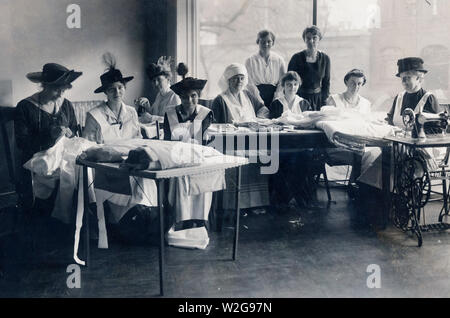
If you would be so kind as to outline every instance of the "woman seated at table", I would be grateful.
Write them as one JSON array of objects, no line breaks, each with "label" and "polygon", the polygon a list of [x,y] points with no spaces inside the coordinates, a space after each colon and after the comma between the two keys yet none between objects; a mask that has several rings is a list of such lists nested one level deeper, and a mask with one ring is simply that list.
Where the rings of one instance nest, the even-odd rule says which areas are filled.
[{"label": "woman seated at table", "polygon": [[[116,68],[116,61],[114,56],[109,53],[103,54],[103,60],[107,67],[107,71],[100,76],[101,86],[95,89],[94,93],[105,93],[107,100],[87,113],[85,127],[83,131],[83,136],[89,140],[97,142],[98,144],[111,143],[118,140],[125,139],[142,138],[137,113],[134,107],[125,104],[123,100],[127,83],[133,79],[133,76],[124,77],[119,69]],[[122,240],[133,243],[143,241],[144,233],[138,233],[134,230],[142,219],[143,210],[147,216],[149,213],[143,209],[139,205],[130,209],[130,206],[123,206],[108,200],[108,207],[111,214],[110,223],[111,229]],[[120,190],[118,190],[116,185],[127,181],[122,176],[116,177],[111,175],[101,174],[97,174],[95,177],[96,188],[114,193],[117,197],[121,196],[120,191],[127,192],[130,186],[129,184],[120,186]],[[147,193],[147,197],[156,196],[156,193]],[[112,191],[109,186],[113,186],[116,190]],[[144,189],[148,189],[144,184]]]},{"label": "woman seated at table", "polygon": [[203,137],[204,133],[213,121],[213,112],[208,108],[198,104],[202,89],[206,84],[206,80],[194,79],[196,78],[188,77],[171,86],[172,91],[176,93],[181,99],[181,104],[173,108],[167,110],[164,116],[164,140],[173,140],[187,142],[195,142],[202,145],[206,142]]},{"label": "woman seated at table", "polygon": [[281,79],[281,84],[283,95],[276,99],[270,104],[269,111],[269,118],[278,118],[282,116],[288,116],[291,114],[300,114],[304,111],[311,110],[309,102],[296,94],[301,82],[299,75],[295,72],[289,70]]},{"label": "woman seated at table", "polygon": [[104,93],[108,99],[87,113],[83,137],[100,144],[112,142],[119,139],[142,138],[137,115],[135,108],[124,103],[123,99],[126,89],[126,84],[134,78],[134,76],[124,77],[119,69],[116,69],[116,62],[114,57],[109,54],[104,54],[104,61],[109,70],[100,76],[101,86],[96,89],[93,93]]},{"label": "woman seated at table", "polygon": [[163,117],[167,109],[181,104],[180,99],[170,87],[171,69],[170,64],[171,58],[159,57],[157,64],[153,63],[148,66],[146,70],[146,73],[153,86],[158,91],[154,102],[151,106],[148,98],[142,97],[136,100],[136,104],[138,107],[138,112],[139,118],[142,123],[146,123],[158,121],[163,122]]},{"label": "woman seated at table", "polygon": [[349,109],[365,114],[370,113],[371,109],[371,105],[370,101],[360,95],[359,92],[362,86],[366,85],[366,78],[362,70],[356,69],[351,69],[344,77],[344,82],[346,86],[346,91],[342,93],[330,95],[327,100],[326,104],[335,106],[341,109]]},{"label": "woman seated at table", "polygon": [[[241,64],[235,63],[227,67],[219,83],[223,92],[215,98],[212,105],[215,121],[219,123],[256,122],[257,117],[264,118],[268,118],[269,112],[267,107],[245,88],[248,82],[248,77],[246,67]],[[241,203],[241,208],[255,208],[269,205],[268,192],[268,180],[267,175],[260,175],[260,168],[258,164],[251,164],[242,168]],[[234,195],[228,191],[231,186],[227,185],[228,190],[224,194],[224,209],[233,209]],[[234,180],[231,172],[227,171],[227,180]],[[265,212],[262,209],[255,209],[254,212],[258,213]]]},{"label": "woman seated at table", "polygon": [[[307,172],[311,171],[310,164],[312,159],[311,152],[306,150],[299,153],[279,153],[279,170],[277,174],[271,176],[271,203],[279,209],[285,209],[293,197],[296,201],[298,206],[303,207],[307,205],[311,200],[313,186],[311,184],[313,176]],[[282,90],[284,95],[272,102],[269,109],[270,113],[270,118],[278,118],[284,116],[294,116],[299,115],[304,111],[310,110],[310,106],[309,102],[296,94],[301,82],[299,75],[295,72],[289,70],[281,79]]]},{"label": "woman seated at table", "polygon": [[245,64],[248,74],[248,87],[257,97],[260,96],[266,106],[269,107],[274,98],[282,95],[280,83],[280,79],[286,72],[286,65],[284,59],[276,53],[271,51],[271,49],[275,43],[275,36],[273,32],[267,30],[263,30],[258,33],[256,42],[259,47],[259,52],[253,55],[246,60]]},{"label": "woman seated at table", "polygon": [[59,186],[59,178],[40,176],[22,167],[29,160],[38,152],[47,150],[55,145],[61,136],[72,137],[78,133],[76,117],[72,103],[63,97],[64,93],[72,87],[71,83],[81,76],[83,72],[77,72],[55,63],[46,63],[41,72],[28,73],[26,77],[32,82],[41,84],[42,90],[20,101],[15,108],[14,128],[19,160],[21,164],[18,174],[17,192],[19,196],[19,203],[24,212],[30,217],[31,228],[25,230],[36,244],[37,250],[42,246],[44,251],[50,251],[71,240],[67,235],[68,228],[59,222],[55,223],[55,218],[61,209],[58,203]]},{"label": "woman seated at table", "polygon": [[[343,110],[351,110],[363,114],[369,114],[371,111],[371,102],[359,94],[361,87],[365,85],[367,81],[365,75],[362,70],[356,69],[351,69],[344,77],[344,82],[346,86],[346,91],[338,94],[332,94],[327,100],[327,105],[334,106]],[[352,167],[349,179],[349,193],[353,195],[352,188],[351,186],[356,180],[359,174],[361,157],[356,155],[350,151],[342,149],[331,149],[327,149],[327,163],[332,167],[327,170],[328,180],[346,180],[348,173],[348,166],[352,166]]]},{"label": "woman seated at table", "polygon": [[[181,98],[181,104],[166,111],[164,118],[164,139],[168,140],[199,144],[203,143],[203,135],[205,131],[213,121],[213,113],[209,108],[199,105],[198,102],[202,90],[206,84],[206,80],[188,77],[170,87]],[[202,193],[195,195],[188,195],[183,189],[184,178],[176,178],[175,180],[171,179],[169,188],[168,201],[175,213],[175,230],[186,229],[193,227],[203,227],[208,218],[212,199],[212,192]]]},{"label": "woman seated at table", "polygon": [[269,114],[268,108],[256,97],[246,89],[248,82],[248,76],[247,71],[244,65],[236,63],[233,63],[226,68],[223,75],[220,80],[219,85],[223,91],[213,100],[212,108],[216,122],[221,123],[246,122],[256,121],[256,117],[267,118]]},{"label": "woman seated at table", "polygon": [[[65,91],[72,88],[72,82],[82,75],[82,72],[76,72],[56,63],[48,63],[43,66],[42,72],[35,72],[27,74],[27,78],[32,82],[41,84],[43,90],[19,102],[15,110],[15,119],[14,124],[17,147],[20,151],[20,161],[22,165],[32,158],[34,154],[40,151],[50,149],[61,136],[73,137],[77,132],[77,121],[72,103],[63,97]],[[44,177],[34,176],[34,183],[32,188],[31,174],[29,170],[21,168],[21,175],[18,190],[24,208],[31,208],[33,202],[33,186],[38,205],[43,207],[41,212],[52,212],[57,187],[48,187]]]},{"label": "woman seated at table", "polygon": [[[408,57],[397,60],[398,72],[396,76],[400,78],[404,91],[400,92],[395,98],[391,109],[387,115],[387,120],[389,124],[404,129],[406,128],[403,122],[402,117],[403,113],[406,108],[411,108],[416,114],[420,112],[433,113],[439,113],[443,111],[440,106],[436,97],[422,88],[422,83],[425,75],[428,71],[423,66],[424,61],[418,57]],[[381,149],[377,148],[371,148],[370,151],[366,151],[363,156],[361,166],[361,175],[358,180],[362,183],[369,186],[367,190],[372,196],[376,193],[375,189],[382,189],[382,174]],[[440,155],[439,147],[430,149],[424,148],[419,151],[429,171],[437,170],[438,166],[435,158]],[[426,134],[440,133],[441,129],[436,127],[436,123],[425,123],[424,128]],[[442,152],[445,153],[445,148]]]}]

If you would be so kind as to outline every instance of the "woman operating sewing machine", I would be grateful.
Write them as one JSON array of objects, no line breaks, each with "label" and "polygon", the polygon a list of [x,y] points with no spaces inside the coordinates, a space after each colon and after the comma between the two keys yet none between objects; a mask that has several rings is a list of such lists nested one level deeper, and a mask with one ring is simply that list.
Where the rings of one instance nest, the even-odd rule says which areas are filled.
[{"label": "woman operating sewing machine", "polygon": [[[390,124],[406,130],[406,127],[403,121],[403,116],[405,109],[410,108],[416,113],[438,113],[443,111],[433,93],[425,91],[422,87],[424,76],[427,72],[423,65],[424,61],[418,57],[407,57],[397,61],[398,71],[397,75],[401,80],[404,90],[395,97],[392,107],[387,115],[387,121]],[[378,148],[373,148],[365,153],[362,159],[361,167],[361,174],[359,181],[380,189],[382,184],[381,177],[381,150]],[[439,155],[434,147],[433,152],[429,151],[422,152],[429,170],[434,170],[438,167],[434,158]],[[424,123],[425,132],[429,134],[442,132],[436,123]]]}]

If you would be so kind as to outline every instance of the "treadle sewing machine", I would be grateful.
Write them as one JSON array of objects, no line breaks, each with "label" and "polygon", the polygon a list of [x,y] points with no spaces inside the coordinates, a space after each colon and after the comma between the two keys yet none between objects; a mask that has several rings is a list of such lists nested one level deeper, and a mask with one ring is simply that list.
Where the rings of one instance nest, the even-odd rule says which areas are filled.
[{"label": "treadle sewing machine", "polygon": [[[449,216],[447,184],[445,169],[446,165],[441,164],[433,165],[432,147],[450,147],[450,137],[444,134],[425,134],[424,123],[433,123],[426,126],[440,128],[445,132],[449,122],[449,116],[447,112],[437,114],[425,113],[415,114],[413,110],[409,108],[404,111],[402,119],[407,131],[411,131],[411,137],[405,135],[385,138],[393,142],[394,176],[391,217],[394,225],[404,231],[410,231],[417,236],[419,248],[422,244],[422,231],[445,230],[450,228],[450,224],[442,222],[444,215]],[[420,225],[421,213],[425,219],[423,207],[429,202],[431,191],[431,176],[436,176],[443,181],[443,195],[444,203],[438,218],[438,223],[432,224]],[[448,150],[445,157],[448,158]],[[447,159],[442,161],[446,163]]]}]

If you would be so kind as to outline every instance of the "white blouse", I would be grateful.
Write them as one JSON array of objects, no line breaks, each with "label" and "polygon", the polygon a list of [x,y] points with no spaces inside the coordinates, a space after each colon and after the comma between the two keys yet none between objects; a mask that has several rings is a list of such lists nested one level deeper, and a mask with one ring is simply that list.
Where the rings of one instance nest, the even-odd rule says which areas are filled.
[{"label": "white blouse", "polygon": [[371,102],[365,98],[359,95],[358,96],[358,103],[356,104],[350,104],[344,97],[344,93],[339,93],[341,94],[334,94],[330,95],[330,100],[331,98],[334,102],[334,103],[337,108],[346,109],[352,109],[359,112],[364,114],[366,113],[370,113],[371,111]]},{"label": "white blouse", "polygon": [[246,60],[245,65],[248,72],[248,76],[249,84],[257,85],[264,84],[270,84],[276,86],[280,80],[282,76],[286,73],[286,65],[284,59],[278,54],[271,51],[267,64],[265,59],[258,53],[255,54]]},{"label": "white blouse", "polygon": [[159,91],[152,106],[151,107],[151,112],[150,112],[152,115],[163,116],[168,108],[173,107],[174,107],[181,104],[181,101],[179,97],[171,90],[162,95]]}]

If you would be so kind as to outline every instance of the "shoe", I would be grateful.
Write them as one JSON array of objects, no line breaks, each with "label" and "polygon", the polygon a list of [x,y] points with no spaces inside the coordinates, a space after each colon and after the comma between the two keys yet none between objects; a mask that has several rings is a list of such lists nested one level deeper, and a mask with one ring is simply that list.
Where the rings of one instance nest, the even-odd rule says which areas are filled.
[{"label": "shoe", "polygon": [[257,215],[261,214],[265,214],[266,212],[267,211],[263,208],[255,208],[251,210],[253,214]]}]

